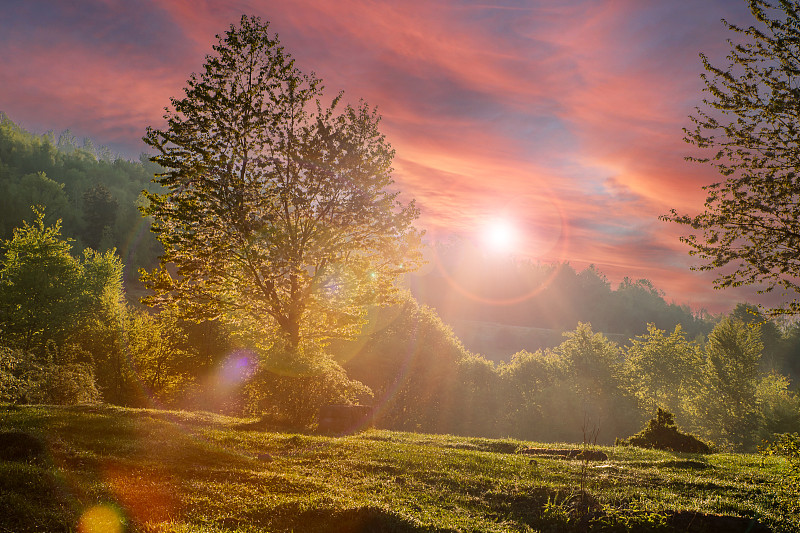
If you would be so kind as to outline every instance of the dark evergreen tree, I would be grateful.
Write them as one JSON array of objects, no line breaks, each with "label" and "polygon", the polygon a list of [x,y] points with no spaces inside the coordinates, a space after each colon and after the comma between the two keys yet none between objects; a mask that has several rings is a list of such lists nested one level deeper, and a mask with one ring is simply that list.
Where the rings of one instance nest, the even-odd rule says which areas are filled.
[{"label": "dark evergreen tree", "polygon": [[84,206],[83,209],[83,218],[86,226],[84,232],[85,243],[93,248],[98,249],[101,239],[103,239],[104,233],[113,232],[113,229],[119,205],[116,199],[112,195],[108,188],[101,183],[98,183],[84,192],[83,197]]}]

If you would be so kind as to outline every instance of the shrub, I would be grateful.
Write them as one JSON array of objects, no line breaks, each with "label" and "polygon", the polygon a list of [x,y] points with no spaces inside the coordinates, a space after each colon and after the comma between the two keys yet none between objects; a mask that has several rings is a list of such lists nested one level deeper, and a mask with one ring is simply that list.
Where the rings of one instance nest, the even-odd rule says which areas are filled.
[{"label": "shrub", "polygon": [[350,379],[341,365],[314,346],[301,346],[300,351],[291,353],[293,359],[282,358],[282,354],[290,354],[288,350],[277,349],[260,362],[245,379],[245,413],[265,416],[274,422],[279,422],[283,425],[298,428],[308,428],[313,424],[321,407],[330,404],[343,404],[350,405],[370,400],[373,392],[367,386],[356,380]]},{"label": "shrub", "polygon": [[763,455],[776,455],[786,457],[789,462],[790,467],[793,472],[800,474],[800,434],[796,433],[783,433],[785,434],[775,435],[775,439],[771,442],[765,442],[764,446],[758,448]]},{"label": "shrub", "polygon": [[77,363],[69,358],[62,364],[44,363],[29,353],[0,346],[0,401],[14,403],[36,403],[65,405],[81,403],[92,403],[100,401],[100,397],[91,367],[84,363]]},{"label": "shrub", "polygon": [[674,421],[674,416],[671,412],[658,408],[656,416],[648,421],[647,425],[643,430],[627,439],[617,439],[617,444],[627,445],[679,452],[698,453],[712,453],[709,445],[692,435],[680,432]]},{"label": "shrub", "polygon": [[797,499],[797,494],[800,489],[800,434],[796,433],[785,433],[774,436],[774,440],[764,442],[763,446],[759,446],[760,453],[765,456],[774,455],[785,457],[787,461],[787,469],[783,475],[783,482],[781,485],[782,490],[787,494],[795,506]]}]

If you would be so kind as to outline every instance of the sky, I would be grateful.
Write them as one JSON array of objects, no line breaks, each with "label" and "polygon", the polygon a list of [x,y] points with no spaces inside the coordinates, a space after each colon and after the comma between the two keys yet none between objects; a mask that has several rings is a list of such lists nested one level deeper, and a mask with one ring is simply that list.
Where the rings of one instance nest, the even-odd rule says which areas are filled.
[{"label": "sky", "polygon": [[431,242],[455,237],[480,244],[488,238],[508,243],[510,250],[487,245],[487,253],[508,253],[537,262],[567,261],[578,270],[592,264],[615,284],[624,276],[650,279],[667,300],[716,313],[729,311],[738,301],[760,301],[753,289],[714,291],[711,274],[689,270],[697,262],[678,239],[687,229],[657,219],[672,209],[689,214],[698,213],[706,196],[701,187],[720,179],[713,169],[683,160],[695,150],[683,141],[683,128],[703,98],[699,52],[723,66],[729,34],[720,19],[748,26],[753,20],[743,0],[486,0],[370,0],[249,0],[0,0],[0,110],[32,133],[69,130],[79,138],[88,137],[126,157],[135,158],[147,149],[141,140],[147,126],[161,128],[170,97],[181,97],[189,74],[199,71],[216,38],[246,13],[266,19],[300,69],[317,73],[331,96],[343,90],[345,102],[366,101],[382,115],[381,129],[396,151],[394,178],[404,200],[414,198],[421,212],[418,224]]}]

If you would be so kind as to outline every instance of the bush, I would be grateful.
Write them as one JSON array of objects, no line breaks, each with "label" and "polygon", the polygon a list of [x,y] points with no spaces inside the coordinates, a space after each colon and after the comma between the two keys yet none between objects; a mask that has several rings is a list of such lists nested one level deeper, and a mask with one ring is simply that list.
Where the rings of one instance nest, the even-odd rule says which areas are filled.
[{"label": "bush", "polygon": [[711,453],[712,451],[709,445],[692,435],[680,432],[674,422],[674,414],[659,407],[655,417],[648,421],[647,425],[643,430],[627,439],[617,439],[616,444],[627,445],[671,451],[693,453]]},{"label": "bush", "polygon": [[293,352],[277,342],[273,350],[266,352],[265,356],[244,380],[245,414],[263,416],[286,427],[307,428],[313,425],[322,406],[330,404],[342,404],[351,405],[371,400],[372,392],[367,386],[358,381],[349,378],[342,366],[316,346],[304,345]]},{"label": "bush", "polygon": [[70,360],[61,364],[43,363],[29,353],[0,346],[0,401],[12,403],[36,403],[66,405],[81,403],[92,403],[100,401],[100,397],[91,368],[88,364],[74,362]]},{"label": "bush", "polygon": [[100,394],[96,386],[94,376],[90,365],[83,363],[70,363],[62,365],[53,365],[44,368],[33,394],[33,402],[38,403],[43,403],[61,405],[68,405],[86,403],[95,403],[100,401]]},{"label": "bush", "polygon": [[20,367],[23,363],[23,353],[9,348],[0,346],[0,402],[7,402],[14,403],[20,394],[20,389],[23,383],[19,375]]},{"label": "bush", "polygon": [[765,442],[764,446],[759,448],[760,452],[765,456],[772,455],[776,455],[786,457],[793,472],[800,474],[800,434],[796,433],[783,433],[785,434],[775,435],[775,439],[771,442]]},{"label": "bush", "polygon": [[780,487],[789,495],[791,501],[796,504],[797,500],[797,494],[800,490],[800,434],[796,433],[786,433],[775,435],[772,441],[765,441],[763,446],[759,446],[760,453],[765,456],[774,455],[786,458],[788,468],[783,475],[783,482]]}]

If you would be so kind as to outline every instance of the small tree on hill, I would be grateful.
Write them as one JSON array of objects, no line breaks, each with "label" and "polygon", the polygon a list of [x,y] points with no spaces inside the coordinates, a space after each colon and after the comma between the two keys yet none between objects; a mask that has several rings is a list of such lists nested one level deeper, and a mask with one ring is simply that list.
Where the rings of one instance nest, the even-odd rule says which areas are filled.
[{"label": "small tree on hill", "polygon": [[643,430],[627,439],[617,440],[617,444],[630,445],[645,448],[651,448],[678,452],[695,453],[711,453],[711,449],[706,443],[691,435],[683,433],[679,430],[674,421],[674,417],[671,412],[658,408],[655,417],[651,419]]},{"label": "small tree on hill", "polygon": [[14,231],[14,237],[3,242],[4,254],[0,263],[0,340],[3,344],[44,357],[46,344],[53,343],[60,346],[75,339],[85,319],[94,313],[104,292],[111,291],[121,298],[121,263],[114,250],[101,254],[87,249],[81,259],[71,256],[71,239],[62,237],[60,219],[51,226],[46,225],[44,209],[34,208],[36,219],[33,224],[26,222]]},{"label": "small tree on hill", "polygon": [[395,279],[417,265],[420,234],[411,225],[419,213],[412,202],[403,206],[392,191],[391,166],[393,151],[378,129],[379,116],[364,104],[339,110],[339,97],[324,106],[320,79],[302,73],[260,20],[243,16],[239,26],[231,26],[208,57],[201,73],[188,78],[185,98],[172,100],[173,111],[166,110],[167,129],[148,128],[144,141],[159,152],[151,159],[167,170],[156,180],[167,192],[148,194],[149,204],[142,211],[153,218],[153,230],[165,248],[160,268],[143,277],[154,293],[149,303],[175,303],[187,317],[220,318],[251,334],[249,340],[283,367],[311,366],[325,356],[322,350],[329,339],[356,335],[362,323],[366,306],[392,300]]}]

